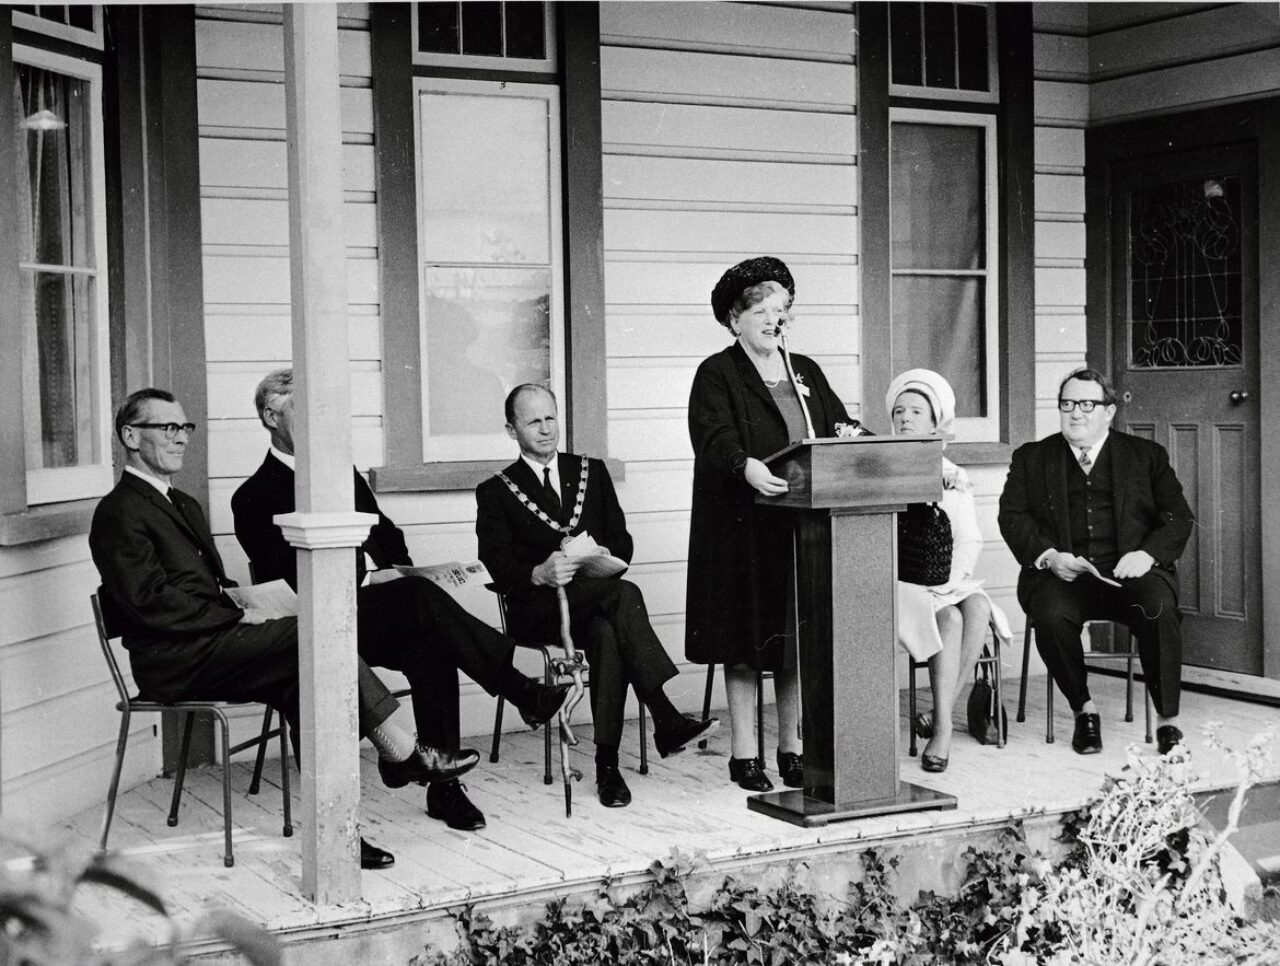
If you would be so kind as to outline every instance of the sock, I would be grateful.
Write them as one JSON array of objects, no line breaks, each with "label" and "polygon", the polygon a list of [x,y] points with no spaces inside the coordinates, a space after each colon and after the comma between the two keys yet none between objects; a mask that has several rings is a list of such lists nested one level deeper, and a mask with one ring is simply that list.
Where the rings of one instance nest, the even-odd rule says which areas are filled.
[{"label": "sock", "polygon": [[495,692],[513,705],[518,705],[531,681],[528,677],[514,669],[512,665],[508,664],[499,671],[495,685]]},{"label": "sock", "polygon": [[619,760],[618,748],[615,746],[596,744],[595,761],[598,770],[601,766],[608,766],[617,767]]},{"label": "sock", "polygon": [[416,747],[414,739],[403,730],[387,721],[383,721],[375,727],[366,735],[377,750],[381,758],[396,762],[406,761],[414,752]]},{"label": "sock", "polygon": [[670,701],[661,688],[657,688],[644,698],[644,703],[649,710],[653,720],[655,730],[663,730],[679,723],[682,716]]}]

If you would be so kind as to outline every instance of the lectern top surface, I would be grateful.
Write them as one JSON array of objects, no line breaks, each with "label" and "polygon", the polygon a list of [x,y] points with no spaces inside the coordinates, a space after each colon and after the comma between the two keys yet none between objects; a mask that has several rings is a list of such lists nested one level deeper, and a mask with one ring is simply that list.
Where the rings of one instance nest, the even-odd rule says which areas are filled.
[{"label": "lectern top surface", "polygon": [[936,443],[940,444],[944,441],[942,436],[859,436],[857,437],[832,437],[804,439],[790,444],[786,447],[764,458],[763,462],[768,463],[782,456],[808,447],[836,445],[865,446],[914,444],[918,446],[922,444]]}]

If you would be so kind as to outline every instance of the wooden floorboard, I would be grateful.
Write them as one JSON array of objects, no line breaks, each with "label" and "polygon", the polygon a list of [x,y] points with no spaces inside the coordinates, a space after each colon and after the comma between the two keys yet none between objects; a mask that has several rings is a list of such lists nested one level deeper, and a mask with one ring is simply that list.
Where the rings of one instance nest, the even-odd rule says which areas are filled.
[{"label": "wooden floorboard", "polygon": [[[625,732],[620,766],[634,796],[630,808],[606,809],[596,800],[590,725],[583,724],[573,760],[584,776],[575,784],[573,817],[565,818],[557,748],[555,784],[542,784],[542,734],[527,731],[504,736],[500,762],[488,763],[488,736],[470,740],[486,754],[465,780],[471,799],[487,816],[489,827],[475,834],[453,831],[426,816],[423,788],[384,789],[370,751],[362,761],[362,833],[398,858],[386,872],[363,874],[364,901],[340,908],[316,906],[301,898],[301,798],[294,782],[295,836],[283,838],[278,763],[268,763],[259,795],[247,796],[252,760],[233,765],[234,869],[222,865],[222,806],[219,768],[200,768],[189,773],[178,827],[165,825],[173,783],[159,778],[120,794],[110,846],[166,898],[179,922],[191,924],[210,906],[225,906],[280,932],[377,921],[494,897],[543,896],[613,876],[636,874],[678,850],[726,868],[764,856],[797,857],[887,837],[917,836],[1078,807],[1127,762],[1127,745],[1142,743],[1141,704],[1132,723],[1122,722],[1124,681],[1095,675],[1091,680],[1102,713],[1105,751],[1085,758],[1070,751],[1070,714],[1058,701],[1055,745],[1044,743],[1044,682],[1031,682],[1027,722],[1015,724],[1016,688],[1005,687],[1011,730],[1005,750],[972,742],[959,721],[947,772],[926,774],[907,750],[905,694],[900,723],[900,772],[903,779],[957,796],[957,810],[878,817],[813,829],[798,828],[747,810],[745,793],[727,780],[729,735],[724,727],[704,752],[694,747],[663,761],[650,744],[650,774],[639,775],[637,731],[633,724]],[[1234,767],[1202,742],[1200,728],[1217,720],[1227,741],[1238,748],[1277,715],[1273,709],[1201,694],[1185,694],[1181,724],[1189,736],[1199,788],[1230,782]],[[81,895],[78,906],[100,923],[104,945],[117,945],[136,935],[160,938],[156,919],[102,889]],[[101,814],[96,808],[62,822],[62,831],[82,848],[96,844]],[[775,782],[776,715],[766,707],[767,767]]]}]

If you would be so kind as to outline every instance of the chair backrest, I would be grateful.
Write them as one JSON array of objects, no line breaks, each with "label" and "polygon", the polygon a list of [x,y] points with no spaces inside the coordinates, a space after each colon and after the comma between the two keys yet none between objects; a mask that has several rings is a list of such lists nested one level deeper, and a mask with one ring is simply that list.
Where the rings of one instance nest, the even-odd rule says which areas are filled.
[{"label": "chair backrest", "polygon": [[120,668],[112,643],[113,638],[118,637],[107,615],[109,608],[108,599],[100,587],[98,593],[92,594],[90,599],[100,646],[121,702],[127,703],[130,699],[127,684]]}]

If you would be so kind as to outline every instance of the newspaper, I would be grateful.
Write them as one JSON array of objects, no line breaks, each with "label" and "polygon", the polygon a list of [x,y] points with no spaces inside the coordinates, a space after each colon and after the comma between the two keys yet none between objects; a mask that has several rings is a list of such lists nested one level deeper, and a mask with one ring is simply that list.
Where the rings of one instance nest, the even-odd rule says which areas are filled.
[{"label": "newspaper", "polygon": [[298,602],[296,594],[285,580],[278,579],[266,583],[224,588],[224,592],[229,596],[236,605],[246,612],[254,623],[286,617],[294,617],[298,615]]},{"label": "newspaper", "polygon": [[491,582],[491,576],[482,562],[477,560],[464,563],[456,561],[426,566],[398,565],[393,569],[401,575],[418,576],[432,581],[450,593],[455,593],[468,588],[483,587]]},{"label": "newspaper", "polygon": [[600,578],[614,576],[629,568],[626,561],[607,553],[606,548],[601,548],[588,533],[584,532],[562,541],[561,550],[570,558],[576,560],[579,564],[575,575],[591,578]]}]

